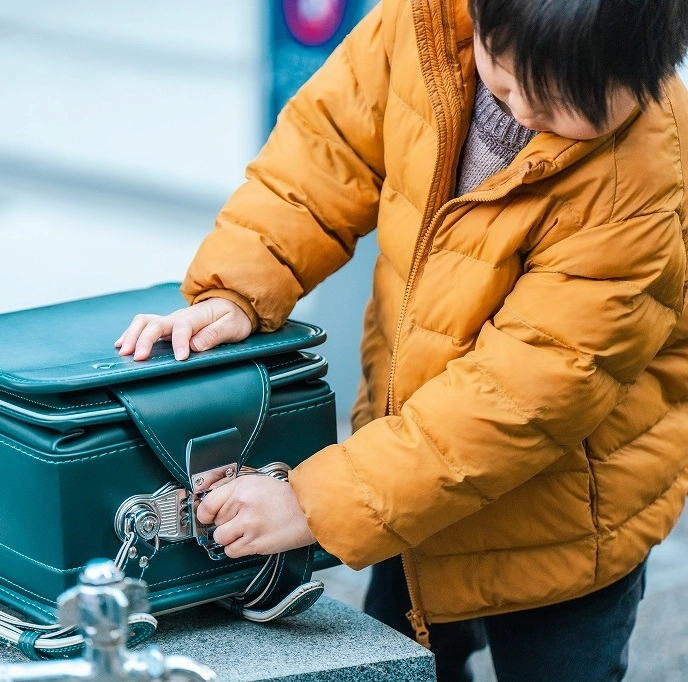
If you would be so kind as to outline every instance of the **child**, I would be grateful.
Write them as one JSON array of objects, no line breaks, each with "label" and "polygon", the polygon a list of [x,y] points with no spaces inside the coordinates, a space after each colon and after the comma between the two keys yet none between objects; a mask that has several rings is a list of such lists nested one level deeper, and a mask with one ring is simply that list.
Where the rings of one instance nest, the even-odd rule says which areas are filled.
[{"label": "child", "polygon": [[[138,315],[116,344],[122,353],[143,361],[157,338],[171,336],[176,358],[280,326],[298,300],[352,257],[357,239],[377,227],[379,250],[361,348],[363,379],[353,413],[354,435],[315,454],[291,473],[289,484],[267,477],[243,477],[207,496],[198,511],[200,521],[219,525],[215,535],[231,557],[280,551],[316,541],[353,568],[376,564],[368,604],[372,613],[397,627],[405,607],[420,641],[427,642],[428,622],[440,679],[471,679],[464,663],[485,629],[499,680],[621,680],[627,665],[627,646],[642,593],[644,563],[651,547],[664,539],[681,513],[688,489],[688,318],[685,314],[687,201],[684,189],[688,143],[688,96],[675,72],[688,44],[688,0],[469,0],[382,0],[286,106],[272,135],[191,262],[182,290],[192,306],[165,317]],[[409,593],[400,590],[400,553]]]}]

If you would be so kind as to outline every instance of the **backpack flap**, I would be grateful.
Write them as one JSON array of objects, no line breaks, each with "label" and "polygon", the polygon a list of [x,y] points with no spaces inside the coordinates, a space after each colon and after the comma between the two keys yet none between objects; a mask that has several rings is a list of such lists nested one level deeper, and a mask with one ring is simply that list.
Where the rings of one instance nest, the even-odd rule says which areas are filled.
[{"label": "backpack flap", "polygon": [[[112,388],[152,449],[175,478],[189,490],[193,490],[192,476],[207,470],[233,465],[239,468],[244,462],[264,423],[270,400],[270,384],[266,369],[261,363],[250,361],[207,370],[127,383]],[[197,462],[187,461],[193,453]]]}]

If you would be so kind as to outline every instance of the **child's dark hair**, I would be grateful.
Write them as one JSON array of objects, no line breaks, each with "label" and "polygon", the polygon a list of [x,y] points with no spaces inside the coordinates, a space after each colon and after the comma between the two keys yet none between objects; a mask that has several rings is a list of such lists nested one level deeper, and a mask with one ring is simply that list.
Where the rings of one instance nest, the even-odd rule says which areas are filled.
[{"label": "child's dark hair", "polygon": [[527,96],[536,98],[546,104],[556,100],[570,106],[598,128],[604,123],[608,115],[608,95],[611,87],[620,86],[626,88],[643,104],[660,98],[662,83],[683,59],[688,45],[688,0],[469,0],[470,11],[480,40],[494,59],[507,54],[514,57],[515,76],[522,85]]}]

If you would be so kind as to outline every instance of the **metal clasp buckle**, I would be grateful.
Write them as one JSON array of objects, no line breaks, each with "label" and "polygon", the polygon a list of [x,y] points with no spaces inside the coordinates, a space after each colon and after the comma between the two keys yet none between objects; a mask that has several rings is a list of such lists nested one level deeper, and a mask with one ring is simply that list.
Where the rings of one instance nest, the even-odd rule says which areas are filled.
[{"label": "metal clasp buckle", "polygon": [[176,483],[168,483],[152,494],[135,495],[125,500],[117,510],[114,521],[115,530],[122,543],[115,562],[120,569],[130,560],[138,559],[139,567],[144,571],[152,557],[159,551],[159,541],[177,542],[195,538],[213,560],[225,559],[224,547],[215,541],[213,536],[216,526],[199,523],[196,513],[199,504],[210,491],[225,484],[239,476],[251,474],[263,474],[286,480],[290,468],[286,463],[274,462],[257,469],[246,466],[239,467],[234,463],[193,474],[191,478],[192,487],[191,491]]},{"label": "metal clasp buckle", "polygon": [[206,550],[210,558],[214,560],[221,560],[226,558],[223,546],[215,541],[213,536],[216,526],[203,524],[198,520],[196,512],[198,506],[204,497],[212,490],[236,478],[238,474],[238,466],[235,462],[224,466],[193,474],[191,478],[192,488],[190,495],[192,508],[191,521],[193,535],[197,540],[198,544]]}]

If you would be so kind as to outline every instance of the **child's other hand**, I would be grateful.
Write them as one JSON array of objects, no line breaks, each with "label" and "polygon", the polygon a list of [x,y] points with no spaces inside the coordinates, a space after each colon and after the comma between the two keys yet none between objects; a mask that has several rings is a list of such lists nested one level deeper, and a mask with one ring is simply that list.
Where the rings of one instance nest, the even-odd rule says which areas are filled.
[{"label": "child's other hand", "polygon": [[215,523],[214,540],[224,546],[227,557],[234,558],[257,554],[266,555],[282,552],[311,544],[315,541],[291,486],[288,482],[265,475],[248,475],[240,477],[210,491],[204,498],[196,510],[199,521],[205,524]]},{"label": "child's other hand", "polygon": [[180,361],[188,358],[191,350],[198,351],[208,350],[222,343],[243,341],[251,332],[251,321],[242,309],[233,302],[222,298],[211,298],[164,316],[148,314],[136,315],[129,326],[115,343],[120,355],[133,355],[134,360],[144,360],[149,357],[153,344],[161,339],[171,340],[175,358]]}]

